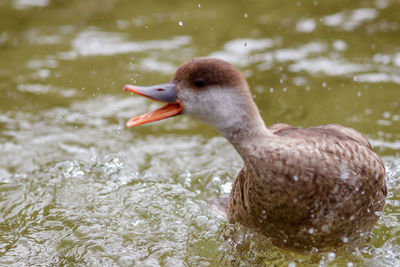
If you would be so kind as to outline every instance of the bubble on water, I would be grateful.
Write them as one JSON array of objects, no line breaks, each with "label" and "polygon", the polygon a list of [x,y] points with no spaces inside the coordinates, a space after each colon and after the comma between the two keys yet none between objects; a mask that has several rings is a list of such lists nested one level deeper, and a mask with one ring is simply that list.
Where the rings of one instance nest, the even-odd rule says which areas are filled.
[{"label": "bubble on water", "polygon": [[331,261],[335,260],[336,256],[336,253],[334,252],[329,252],[327,255],[328,262],[332,262]]},{"label": "bubble on water", "polygon": [[207,225],[208,219],[206,216],[200,215],[201,216],[197,216],[195,220],[198,226],[202,227],[206,225]]},{"label": "bubble on water", "polygon": [[68,161],[64,162],[61,162],[56,165],[57,167],[61,169],[62,174],[67,178],[76,178],[83,177],[85,173],[82,169],[80,164],[78,162],[74,161]]},{"label": "bubble on water", "polygon": [[115,157],[110,156],[111,158],[105,160],[107,160],[102,167],[104,171],[107,175],[109,175],[117,173],[123,168],[124,164],[122,160],[117,157]]}]

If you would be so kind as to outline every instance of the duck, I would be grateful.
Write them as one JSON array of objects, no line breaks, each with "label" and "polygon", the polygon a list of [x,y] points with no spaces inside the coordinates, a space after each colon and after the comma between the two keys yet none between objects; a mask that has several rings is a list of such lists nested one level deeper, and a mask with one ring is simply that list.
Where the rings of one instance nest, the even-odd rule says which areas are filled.
[{"label": "duck", "polygon": [[335,124],[330,124],[306,128],[296,127],[282,123],[266,126],[254,101],[246,79],[240,71],[229,63],[218,58],[193,58],[179,67],[169,82],[150,86],[124,85],[123,90],[167,104],[161,108],[133,118],[126,123],[128,128],[180,115],[186,115],[212,126],[231,143],[244,162],[244,166],[234,181],[225,209],[229,223],[238,223],[267,237],[275,246],[297,249],[339,247],[351,244],[358,244],[370,238],[371,230],[381,215],[384,208],[387,194],[384,163],[380,157],[374,152],[370,143],[362,134],[351,128]]}]

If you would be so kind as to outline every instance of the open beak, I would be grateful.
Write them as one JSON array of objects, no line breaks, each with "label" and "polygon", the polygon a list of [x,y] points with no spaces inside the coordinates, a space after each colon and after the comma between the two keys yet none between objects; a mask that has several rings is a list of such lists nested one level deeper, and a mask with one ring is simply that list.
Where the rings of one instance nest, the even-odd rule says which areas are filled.
[{"label": "open beak", "polygon": [[163,102],[168,104],[163,107],[148,113],[137,116],[131,119],[126,123],[127,127],[134,127],[143,124],[164,119],[175,116],[181,113],[183,108],[181,104],[177,98],[176,89],[176,83],[166,83],[158,85],[150,86],[146,86],[125,85],[122,91],[129,91],[139,95],[144,96],[153,100]]}]

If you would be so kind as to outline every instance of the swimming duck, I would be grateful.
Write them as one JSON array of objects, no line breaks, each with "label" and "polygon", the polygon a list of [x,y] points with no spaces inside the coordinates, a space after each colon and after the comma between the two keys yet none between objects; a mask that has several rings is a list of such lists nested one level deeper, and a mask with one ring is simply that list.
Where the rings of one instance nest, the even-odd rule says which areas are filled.
[{"label": "swimming duck", "polygon": [[186,114],[214,127],[231,143],[244,161],[244,166],[233,183],[227,206],[227,216],[230,223],[239,223],[246,227],[252,228],[270,238],[275,245],[292,248],[318,248],[338,246],[355,243],[368,237],[371,229],[377,221],[384,207],[387,193],[384,164],[380,157],[374,153],[368,140],[354,129],[333,124],[307,128],[299,128],[283,124],[277,124],[267,127],[261,117],[244,76],[232,65],[222,60],[210,58],[194,58],[178,68],[170,82],[163,84],[145,87],[133,85],[126,85],[123,91],[129,91],[167,104],[159,109],[133,118],[127,122],[128,128],[182,114]]}]

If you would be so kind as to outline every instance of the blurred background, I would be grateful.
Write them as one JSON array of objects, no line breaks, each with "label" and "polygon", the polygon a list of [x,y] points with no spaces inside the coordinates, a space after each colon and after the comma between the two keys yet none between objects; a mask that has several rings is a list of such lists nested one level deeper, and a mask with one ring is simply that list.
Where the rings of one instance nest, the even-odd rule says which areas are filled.
[{"label": "blurred background", "polygon": [[[400,266],[400,2],[396,0],[276,1],[230,1],[192,0],[188,1],[70,0],[1,0],[0,8],[0,265],[28,265],[179,266],[257,265],[300,266],[337,264],[341,266]],[[384,214],[373,231],[374,235],[369,244],[350,252],[327,251],[304,254],[286,251],[252,242],[256,237],[237,226],[231,226],[207,208],[207,199],[230,191],[231,185],[243,163],[229,143],[210,127],[182,116],[131,129],[125,128],[125,122],[133,116],[156,108],[160,104],[122,92],[123,85],[129,83],[148,85],[168,81],[178,66],[191,58],[200,56],[218,57],[233,64],[241,70],[247,78],[255,100],[267,125],[282,122],[303,127],[332,123],[336,123],[355,128],[370,139],[376,152],[383,157],[387,168],[389,196]]]}]

